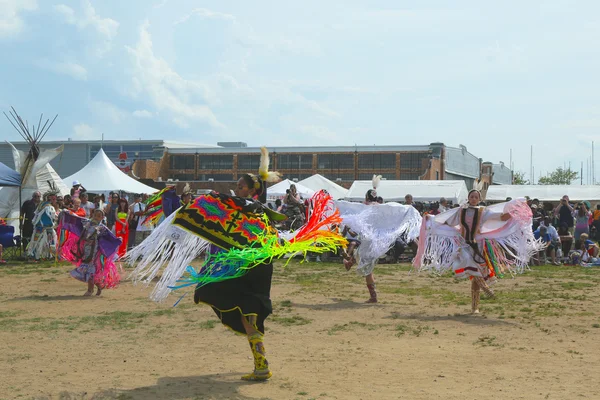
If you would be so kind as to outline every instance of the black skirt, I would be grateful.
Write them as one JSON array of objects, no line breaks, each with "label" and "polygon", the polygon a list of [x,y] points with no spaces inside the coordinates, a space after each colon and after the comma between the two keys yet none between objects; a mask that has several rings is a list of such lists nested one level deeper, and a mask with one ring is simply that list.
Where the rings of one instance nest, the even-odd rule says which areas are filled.
[{"label": "black skirt", "polygon": [[248,273],[239,278],[209,284],[196,288],[194,298],[196,304],[201,302],[210,305],[222,323],[238,333],[247,334],[241,320],[241,315],[256,315],[256,329],[264,334],[264,322],[268,315],[272,313],[272,304],[270,298],[271,281],[273,270],[272,264],[263,264],[250,269]]}]

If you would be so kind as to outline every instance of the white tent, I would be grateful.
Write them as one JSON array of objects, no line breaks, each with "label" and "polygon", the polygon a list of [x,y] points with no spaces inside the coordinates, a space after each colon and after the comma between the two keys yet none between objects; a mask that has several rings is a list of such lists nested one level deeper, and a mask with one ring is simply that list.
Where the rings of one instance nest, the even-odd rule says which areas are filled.
[{"label": "white tent", "polygon": [[9,143],[11,147],[16,170],[20,172],[24,180],[21,188],[17,187],[5,187],[0,190],[0,217],[8,218],[8,224],[15,227],[15,234],[19,234],[20,201],[31,199],[34,192],[39,191],[43,194],[51,189],[50,183],[63,195],[69,194],[69,190],[49,163],[53,159],[63,151],[63,145],[55,149],[41,150],[38,156],[35,160],[22,151],[16,149],[13,145]]},{"label": "white tent", "polygon": [[315,191],[315,192],[323,189],[332,195],[333,199],[336,200],[346,197],[349,190],[341,186],[326,178],[319,174],[316,174],[312,176],[303,180],[298,183],[306,187]]},{"label": "white tent", "polygon": [[[414,201],[439,201],[442,196],[456,204],[461,204],[467,200],[468,192],[465,182],[461,180],[456,181],[452,180],[413,180],[409,181],[403,180],[382,180],[377,190],[378,196],[380,196],[386,201],[399,201],[403,202],[406,194],[411,194]],[[366,192],[372,188],[372,180],[367,181],[355,181],[352,185],[345,199],[351,201],[364,201]]]},{"label": "white tent", "polygon": [[282,181],[273,185],[274,186],[267,187],[267,199],[275,199],[284,197],[286,194],[286,190],[288,190],[293,183],[296,187],[297,191],[301,196],[303,198],[308,198],[312,196],[315,192],[315,191],[300,184],[292,181],[288,179]]},{"label": "white tent", "polygon": [[87,191],[95,193],[120,190],[130,193],[152,193],[157,191],[156,189],[146,185],[130,177],[121,171],[106,155],[102,149],[96,155],[84,168],[72,175],[63,179],[66,185],[71,186],[73,181],[79,181]]},{"label": "white tent", "polygon": [[532,199],[536,198],[542,201],[547,201],[558,202],[564,195],[568,195],[571,201],[582,201],[586,200],[595,201],[600,200],[600,185],[493,185],[488,188],[486,199],[488,201],[505,201],[507,197],[516,198],[520,198],[528,196]]}]

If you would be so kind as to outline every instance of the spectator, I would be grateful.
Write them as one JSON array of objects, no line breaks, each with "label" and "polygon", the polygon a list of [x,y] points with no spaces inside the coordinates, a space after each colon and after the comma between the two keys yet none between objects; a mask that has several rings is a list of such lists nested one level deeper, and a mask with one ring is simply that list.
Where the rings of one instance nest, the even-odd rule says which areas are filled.
[{"label": "spectator", "polygon": [[600,253],[600,249],[599,247],[594,241],[590,240],[587,234],[583,233],[580,237],[583,246],[588,253],[591,257],[598,257],[599,251]]},{"label": "spectator", "polygon": [[80,217],[85,218],[87,217],[85,209],[81,207],[81,200],[80,198],[77,198],[73,199],[73,204],[71,210],[74,214]]},{"label": "spectator", "polygon": [[68,209],[72,207],[72,199],[71,195],[67,194],[69,195],[65,195],[63,199],[63,202],[65,209]]},{"label": "spectator", "polygon": [[573,238],[571,234],[567,225],[566,224],[562,224],[557,231],[562,245],[562,250],[563,256],[568,256],[572,246],[573,242]]},{"label": "spectator", "polygon": [[111,192],[111,202],[105,207],[106,223],[107,227],[114,232],[114,228],[116,219],[116,211],[119,205],[119,197],[117,193]]},{"label": "spectator", "polygon": [[438,209],[440,213],[447,211],[449,209],[448,202],[443,196],[441,199],[440,197]]},{"label": "spectator", "polygon": [[592,227],[594,228],[595,233],[594,237],[595,241],[600,239],[600,204],[597,204],[596,209],[593,213]]},{"label": "spectator", "polygon": [[569,203],[569,199],[567,195],[566,195],[560,200],[560,204],[555,208],[554,213],[558,220],[558,226],[561,227],[565,224],[571,233],[574,225],[573,213],[574,209]]},{"label": "spectator", "polygon": [[59,194],[56,199],[58,205],[58,209],[57,212],[63,210],[67,208],[64,206],[64,200],[63,196]]},{"label": "spectator", "polygon": [[[534,232],[534,236],[537,240],[541,238],[543,242],[547,244],[547,248],[539,253],[544,254],[543,255],[544,265],[547,261],[546,256],[549,252],[553,265],[561,265],[557,258],[557,251],[560,245],[560,238],[556,230],[552,226],[553,232],[557,235],[553,237],[553,233],[550,232],[550,227],[545,225],[540,225],[540,227]],[[539,260],[539,254],[538,255],[538,262]],[[549,224],[549,217],[548,222]]]},{"label": "spectator", "polygon": [[542,220],[542,216],[537,205],[536,204],[532,204],[531,208],[532,214],[532,227],[535,232],[540,226],[540,224]]},{"label": "spectator", "polygon": [[40,203],[41,199],[41,194],[38,190],[32,194],[32,198],[24,202],[21,208],[20,214],[22,223],[21,230],[23,247],[25,250],[33,234],[33,220],[35,212]]},{"label": "spectator", "polygon": [[[540,240],[547,245],[547,249],[551,247],[551,238],[547,231],[547,227],[542,226],[534,232],[534,238]],[[537,265],[543,265],[547,263],[546,255],[546,251],[542,250],[534,257]],[[556,265],[555,253],[555,249],[551,249],[552,253],[553,261]]]},{"label": "spectator", "polygon": [[73,183],[72,187],[70,191],[70,194],[72,198],[76,198],[80,196],[81,193],[85,191],[85,188],[78,182],[80,181],[75,180]]},{"label": "spectator", "polygon": [[282,211],[282,203],[281,199],[276,199],[275,202],[275,209],[276,211],[281,213]]},{"label": "spectator", "polygon": [[84,192],[80,193],[80,198],[81,202],[80,206],[84,209],[86,214],[86,218],[90,218],[92,212],[95,208],[94,204],[92,202],[88,201],[88,196],[87,192]]},{"label": "spectator", "polygon": [[575,225],[574,240],[577,241],[580,239],[580,235],[584,233],[589,236],[589,221],[591,213],[588,210],[584,202],[580,202],[577,206],[575,211],[572,216],[575,217]]},{"label": "spectator", "polygon": [[134,196],[134,203],[130,204],[129,223],[129,235],[128,244],[129,248],[133,248],[136,244],[136,231],[139,224],[140,220],[143,215],[145,211],[145,204],[141,203],[142,197],[141,193]]},{"label": "spectator", "polygon": [[405,194],[405,205],[413,205],[413,196],[411,194],[407,194],[406,196]]}]

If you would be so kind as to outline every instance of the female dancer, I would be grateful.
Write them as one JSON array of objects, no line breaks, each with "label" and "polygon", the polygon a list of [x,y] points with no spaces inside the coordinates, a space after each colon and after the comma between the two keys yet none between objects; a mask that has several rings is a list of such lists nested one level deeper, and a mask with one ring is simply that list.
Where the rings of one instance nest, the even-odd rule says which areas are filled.
[{"label": "female dancer", "polygon": [[336,201],[336,206],[339,210],[345,226],[357,233],[360,244],[354,252],[358,243],[350,244],[347,250],[348,257],[343,262],[348,271],[355,258],[352,253],[357,253],[356,259],[357,263],[357,272],[365,277],[367,286],[370,296],[366,303],[377,303],[378,301],[373,271],[380,257],[384,256],[399,237],[406,235],[408,241],[414,240],[418,234],[421,222],[421,217],[416,209],[410,205],[402,205],[395,203],[379,204],[377,200],[378,196],[376,190],[380,180],[380,176],[373,176],[373,188],[367,191],[364,204]]},{"label": "female dancer", "polygon": [[117,254],[119,258],[124,257],[127,251],[127,247],[129,238],[129,206],[127,201],[124,197],[119,200],[118,208],[115,211],[115,232],[116,236],[122,240],[122,242],[118,250]]},{"label": "female dancer", "polygon": [[[268,151],[263,147],[258,177],[252,174],[242,175],[238,181],[234,196],[214,192],[199,196],[186,207],[181,208],[166,218],[146,240],[128,253],[128,261],[139,263],[132,275],[134,282],[142,280],[148,283],[162,270],[161,277],[151,296],[156,302],[166,298],[171,290],[195,285],[194,299],[196,303],[202,302],[210,305],[223,324],[235,331],[247,336],[254,359],[254,369],[252,373],[242,376],[243,380],[264,381],[272,376],[265,354],[263,340],[265,319],[272,311],[270,293],[273,259],[289,254],[313,252],[322,253],[333,251],[347,244],[344,238],[328,229],[330,225],[340,224],[341,220],[330,196],[321,192],[314,196],[313,210],[307,223],[288,239],[281,237],[268,221],[286,218],[263,205],[266,199],[266,182],[276,181],[279,175],[268,171]],[[206,260],[198,272],[188,265],[192,260],[206,252]]]},{"label": "female dancer", "polygon": [[[194,296],[194,300],[197,304],[201,302],[210,305],[223,324],[227,326],[236,332],[247,335],[254,360],[254,371],[249,374],[242,376],[242,380],[267,380],[272,376],[267,359],[263,342],[264,332],[264,322],[268,315],[272,313],[272,306],[270,298],[271,281],[273,270],[273,263],[266,263],[252,267],[248,273],[237,279],[232,279],[197,287]],[[266,196],[265,182],[258,176],[250,174],[243,174],[237,183],[234,201],[238,202],[244,208],[258,214],[264,214],[266,210],[261,203],[255,202],[253,198]],[[214,254],[223,251],[212,244],[209,253]]]},{"label": "female dancer", "polygon": [[60,253],[62,258],[72,262],[78,266],[70,272],[72,277],[87,284],[87,290],[83,296],[92,296],[94,289],[94,284],[97,288],[96,296],[100,296],[103,289],[117,286],[120,280],[120,276],[113,260],[113,256],[120,244],[119,240],[102,222],[104,218],[104,211],[97,209],[93,211],[91,219],[86,219],[66,212],[61,215],[60,231],[69,233],[60,247]]},{"label": "female dancer", "polygon": [[52,189],[45,193],[42,200],[35,213],[32,222],[34,228],[34,232],[31,240],[27,247],[27,255],[29,259],[36,262],[42,259],[53,259],[56,251],[57,236],[54,228],[57,220],[57,209],[51,204],[56,204],[57,191]]},{"label": "female dancer", "polygon": [[413,259],[415,267],[419,269],[432,269],[442,274],[451,267],[457,278],[469,277],[471,281],[472,313],[479,313],[480,292],[482,289],[487,296],[494,297],[494,292],[490,287],[495,281],[497,276],[502,276],[503,272],[522,272],[531,257],[544,248],[543,244],[535,239],[531,230],[532,218],[531,210],[523,200],[516,200],[487,207],[478,205],[481,201],[481,193],[474,189],[469,192],[467,204],[459,208],[452,209],[435,216],[427,216],[422,225],[417,256]]}]

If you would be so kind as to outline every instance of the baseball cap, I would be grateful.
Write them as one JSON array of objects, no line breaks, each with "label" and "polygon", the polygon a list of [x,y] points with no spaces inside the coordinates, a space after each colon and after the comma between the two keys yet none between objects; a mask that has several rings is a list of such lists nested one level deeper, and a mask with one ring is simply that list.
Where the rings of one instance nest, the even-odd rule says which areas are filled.
[{"label": "baseball cap", "polygon": [[73,182],[72,186],[80,185],[80,182],[76,180],[74,181]]}]

